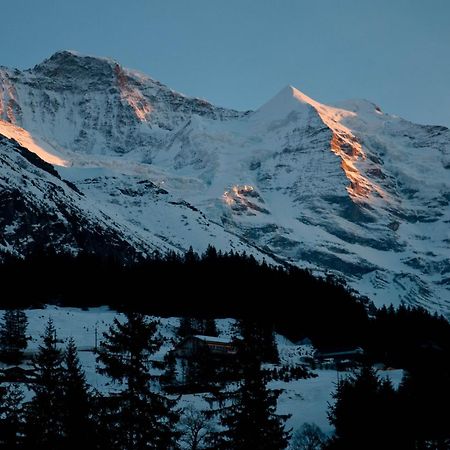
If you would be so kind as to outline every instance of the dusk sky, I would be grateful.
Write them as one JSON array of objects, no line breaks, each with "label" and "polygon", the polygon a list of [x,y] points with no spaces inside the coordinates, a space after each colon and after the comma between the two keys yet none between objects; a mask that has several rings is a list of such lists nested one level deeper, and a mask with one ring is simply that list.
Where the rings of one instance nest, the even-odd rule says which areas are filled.
[{"label": "dusk sky", "polygon": [[446,0],[270,0],[177,0],[76,0],[15,0],[1,4],[2,28],[0,47],[0,65],[22,68],[30,68],[59,49],[70,49],[89,54],[112,57],[127,67],[138,69],[183,93],[204,98],[218,105],[240,109],[255,109],[275,94],[284,86],[290,83],[316,100],[327,103],[349,98],[366,98],[376,103],[385,111],[421,123],[450,125],[450,1]]}]

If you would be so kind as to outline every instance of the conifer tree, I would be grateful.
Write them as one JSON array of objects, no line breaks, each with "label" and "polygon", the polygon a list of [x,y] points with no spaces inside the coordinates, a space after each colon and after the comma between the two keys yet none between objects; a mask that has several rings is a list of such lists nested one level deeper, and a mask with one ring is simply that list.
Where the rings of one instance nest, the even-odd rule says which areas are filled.
[{"label": "conifer tree", "polygon": [[8,450],[21,448],[23,443],[24,423],[23,401],[24,397],[20,388],[16,385],[11,385],[5,388],[1,388],[0,395],[0,449]]},{"label": "conifer tree", "polygon": [[63,432],[63,391],[62,386],[64,373],[62,364],[63,358],[62,352],[57,347],[56,331],[52,319],[49,319],[42,337],[42,343],[39,347],[38,353],[33,359],[33,365],[35,373],[35,382],[30,385],[35,394],[28,406],[26,439],[28,445],[36,449],[57,449],[61,447]]},{"label": "conifer tree", "polygon": [[177,335],[181,338],[182,338],[196,334],[196,330],[194,328],[194,320],[190,317],[181,317],[180,320],[179,326],[177,331]]},{"label": "conifer tree", "polygon": [[64,371],[62,383],[63,405],[63,413],[62,418],[63,422],[64,442],[64,446],[72,448],[83,449],[94,448],[95,438],[94,427],[91,416],[92,405],[91,397],[84,373],[80,364],[74,339],[70,338],[66,347],[63,364]]},{"label": "conifer tree", "polygon": [[206,318],[202,320],[202,334],[208,336],[217,336],[218,334],[215,321],[213,318]]},{"label": "conifer tree", "polygon": [[[254,357],[262,362],[276,363],[279,359],[278,351],[274,337],[273,326],[263,321],[244,318],[239,321],[237,325],[237,331],[240,336],[240,343],[246,347],[244,351],[248,353],[248,347],[251,346]],[[238,348],[240,354],[242,354],[242,349]]]},{"label": "conifer tree", "polygon": [[182,317],[180,320],[180,324],[177,332],[178,336],[183,337],[196,335],[218,336],[215,320],[212,318],[202,318]]},{"label": "conifer tree", "polygon": [[28,322],[26,314],[22,310],[16,309],[7,309],[3,315],[3,321],[0,327],[0,356],[3,361],[13,363],[19,363],[23,355],[23,351],[27,346],[27,340],[26,333]]},{"label": "conifer tree", "polygon": [[143,314],[135,313],[127,313],[125,321],[121,322],[116,318],[108,331],[104,333],[102,342],[98,352],[99,372],[122,384],[124,388],[122,393],[110,402],[110,418],[115,422],[115,426],[111,429],[115,448],[126,450],[143,449],[168,450],[175,447],[176,434],[174,430],[174,424],[177,417],[173,410],[173,404],[167,399],[153,392],[150,388],[149,358],[160,348],[161,342],[156,333],[157,323],[153,321],[148,321]]},{"label": "conifer tree", "polygon": [[365,449],[396,448],[409,449],[407,442],[399,436],[400,432],[397,395],[390,381],[380,379],[374,370],[369,366],[365,366],[357,373],[351,377],[345,378],[339,381],[334,396],[335,402],[330,407],[328,416],[330,422],[335,428],[335,436],[331,439],[326,448],[333,449]]},{"label": "conifer tree", "polygon": [[286,448],[289,440],[289,432],[285,431],[284,424],[287,416],[276,415],[276,406],[279,392],[267,390],[260,362],[256,360],[254,364],[245,364],[243,374],[243,379],[235,395],[232,406],[226,409],[221,419],[221,423],[227,429],[219,435],[219,448],[230,450],[282,450]]},{"label": "conifer tree", "polygon": [[221,449],[246,450],[281,450],[287,447],[290,433],[285,430],[284,423],[288,416],[276,415],[276,408],[279,392],[267,390],[265,376],[261,368],[261,359],[256,350],[258,346],[258,336],[251,331],[251,321],[243,320],[240,325],[243,332],[243,339],[239,349],[239,361],[242,366],[242,379],[240,385],[233,398],[232,406],[226,409],[221,418],[222,425],[227,429],[220,433],[218,439],[218,444]]}]

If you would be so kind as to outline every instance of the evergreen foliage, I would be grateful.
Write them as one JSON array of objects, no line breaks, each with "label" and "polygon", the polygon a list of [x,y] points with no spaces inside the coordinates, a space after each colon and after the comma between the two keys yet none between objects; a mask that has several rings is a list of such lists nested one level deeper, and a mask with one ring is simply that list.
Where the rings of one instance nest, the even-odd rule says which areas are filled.
[{"label": "evergreen foliage", "polygon": [[22,390],[16,385],[10,385],[4,388],[0,386],[0,450],[9,450],[22,448],[23,444],[25,421],[23,406],[23,402],[24,396]]},{"label": "evergreen foliage", "polygon": [[150,389],[151,376],[149,372],[150,358],[160,347],[161,342],[156,333],[157,322],[148,321],[142,313],[127,313],[125,322],[120,322],[117,318],[106,333],[98,351],[98,360],[101,364],[99,372],[124,385],[124,390],[115,396],[108,402],[110,423],[109,432],[113,448],[123,450],[139,450],[143,449],[168,450],[175,447],[176,433],[174,429],[174,424],[177,419],[173,403],[161,395],[157,394]]},{"label": "evergreen foliage", "polygon": [[240,350],[239,361],[241,365],[242,377],[239,387],[235,393],[230,407],[226,408],[221,418],[221,422],[226,430],[219,434],[218,443],[219,448],[233,450],[281,450],[286,448],[289,438],[289,434],[284,427],[284,423],[288,416],[281,416],[276,414],[276,404],[280,392],[267,390],[266,378],[261,368],[261,356],[254,350],[258,348],[260,336],[256,333],[252,333],[251,321],[243,320],[240,325],[242,340]]},{"label": "evergreen foliage", "polygon": [[253,365],[248,362],[243,369],[243,378],[233,400],[233,405],[225,409],[221,422],[225,429],[219,436],[218,445],[219,449],[240,450],[282,450],[287,447],[289,435],[284,428],[284,422],[287,417],[276,415],[276,405],[279,392],[271,391],[267,389],[260,361],[254,361]]},{"label": "evergreen foliage", "polygon": [[76,346],[74,340],[70,338],[65,350],[63,362],[63,370],[64,368],[62,383],[63,404],[62,419],[63,425],[64,447],[85,450],[94,448],[96,439],[95,424],[92,415],[92,400],[89,386],[79,360]]},{"label": "evergreen foliage", "polygon": [[28,447],[34,446],[35,449],[61,449],[63,433],[63,387],[64,370],[62,365],[63,359],[63,354],[57,347],[56,330],[50,318],[42,336],[42,341],[37,354],[33,359],[33,366],[35,373],[35,381],[31,386],[34,396],[28,406],[26,440]]},{"label": "evergreen foliage", "polygon": [[410,449],[407,437],[403,435],[398,422],[402,411],[396,392],[388,379],[380,379],[372,367],[367,366],[351,377],[345,377],[338,382],[334,398],[335,402],[329,409],[329,421],[335,428],[335,434],[325,448],[330,449],[344,449],[348,450],[357,449],[378,450],[382,448],[395,448]]},{"label": "evergreen foliage", "polygon": [[2,361],[10,363],[17,363],[21,361],[23,353],[27,346],[27,338],[26,333],[28,322],[26,314],[21,309],[7,309],[3,315],[3,320],[0,326],[0,357]]}]

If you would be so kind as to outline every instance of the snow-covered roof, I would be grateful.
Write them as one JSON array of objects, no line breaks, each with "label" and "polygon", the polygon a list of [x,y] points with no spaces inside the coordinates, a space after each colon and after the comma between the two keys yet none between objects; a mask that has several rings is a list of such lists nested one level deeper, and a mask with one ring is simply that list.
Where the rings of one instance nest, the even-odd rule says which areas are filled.
[{"label": "snow-covered roof", "polygon": [[220,337],[201,335],[194,335],[194,337],[198,339],[206,342],[210,342],[219,343],[228,344],[232,343],[232,339],[228,337]]}]

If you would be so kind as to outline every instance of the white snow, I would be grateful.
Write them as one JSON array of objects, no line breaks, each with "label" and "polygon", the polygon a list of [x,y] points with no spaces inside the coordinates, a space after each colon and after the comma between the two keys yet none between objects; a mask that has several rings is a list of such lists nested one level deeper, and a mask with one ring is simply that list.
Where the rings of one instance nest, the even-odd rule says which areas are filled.
[{"label": "white snow", "polygon": [[[61,176],[73,181],[89,200],[90,210],[99,209],[116,223],[132,241],[150,243],[152,248],[186,250],[191,244],[196,251],[204,251],[209,243],[225,250],[244,250],[261,259],[268,253],[295,264],[309,267],[317,272],[330,271],[346,278],[352,287],[371,297],[377,305],[403,302],[422,305],[442,313],[450,312],[450,291],[448,281],[450,246],[450,131],[444,128],[420,126],[384,113],[374,104],[365,100],[353,100],[326,106],[289,85],[256,111],[246,114],[215,107],[207,102],[178,94],[149,77],[123,68],[113,60],[82,56],[72,52],[60,52],[33,70],[18,72],[0,69],[0,117],[5,124],[0,133],[14,136],[45,159],[59,165]],[[71,69],[71,76],[46,77],[45,72],[59,65]],[[168,193],[164,194],[150,187],[149,182]]]}]

